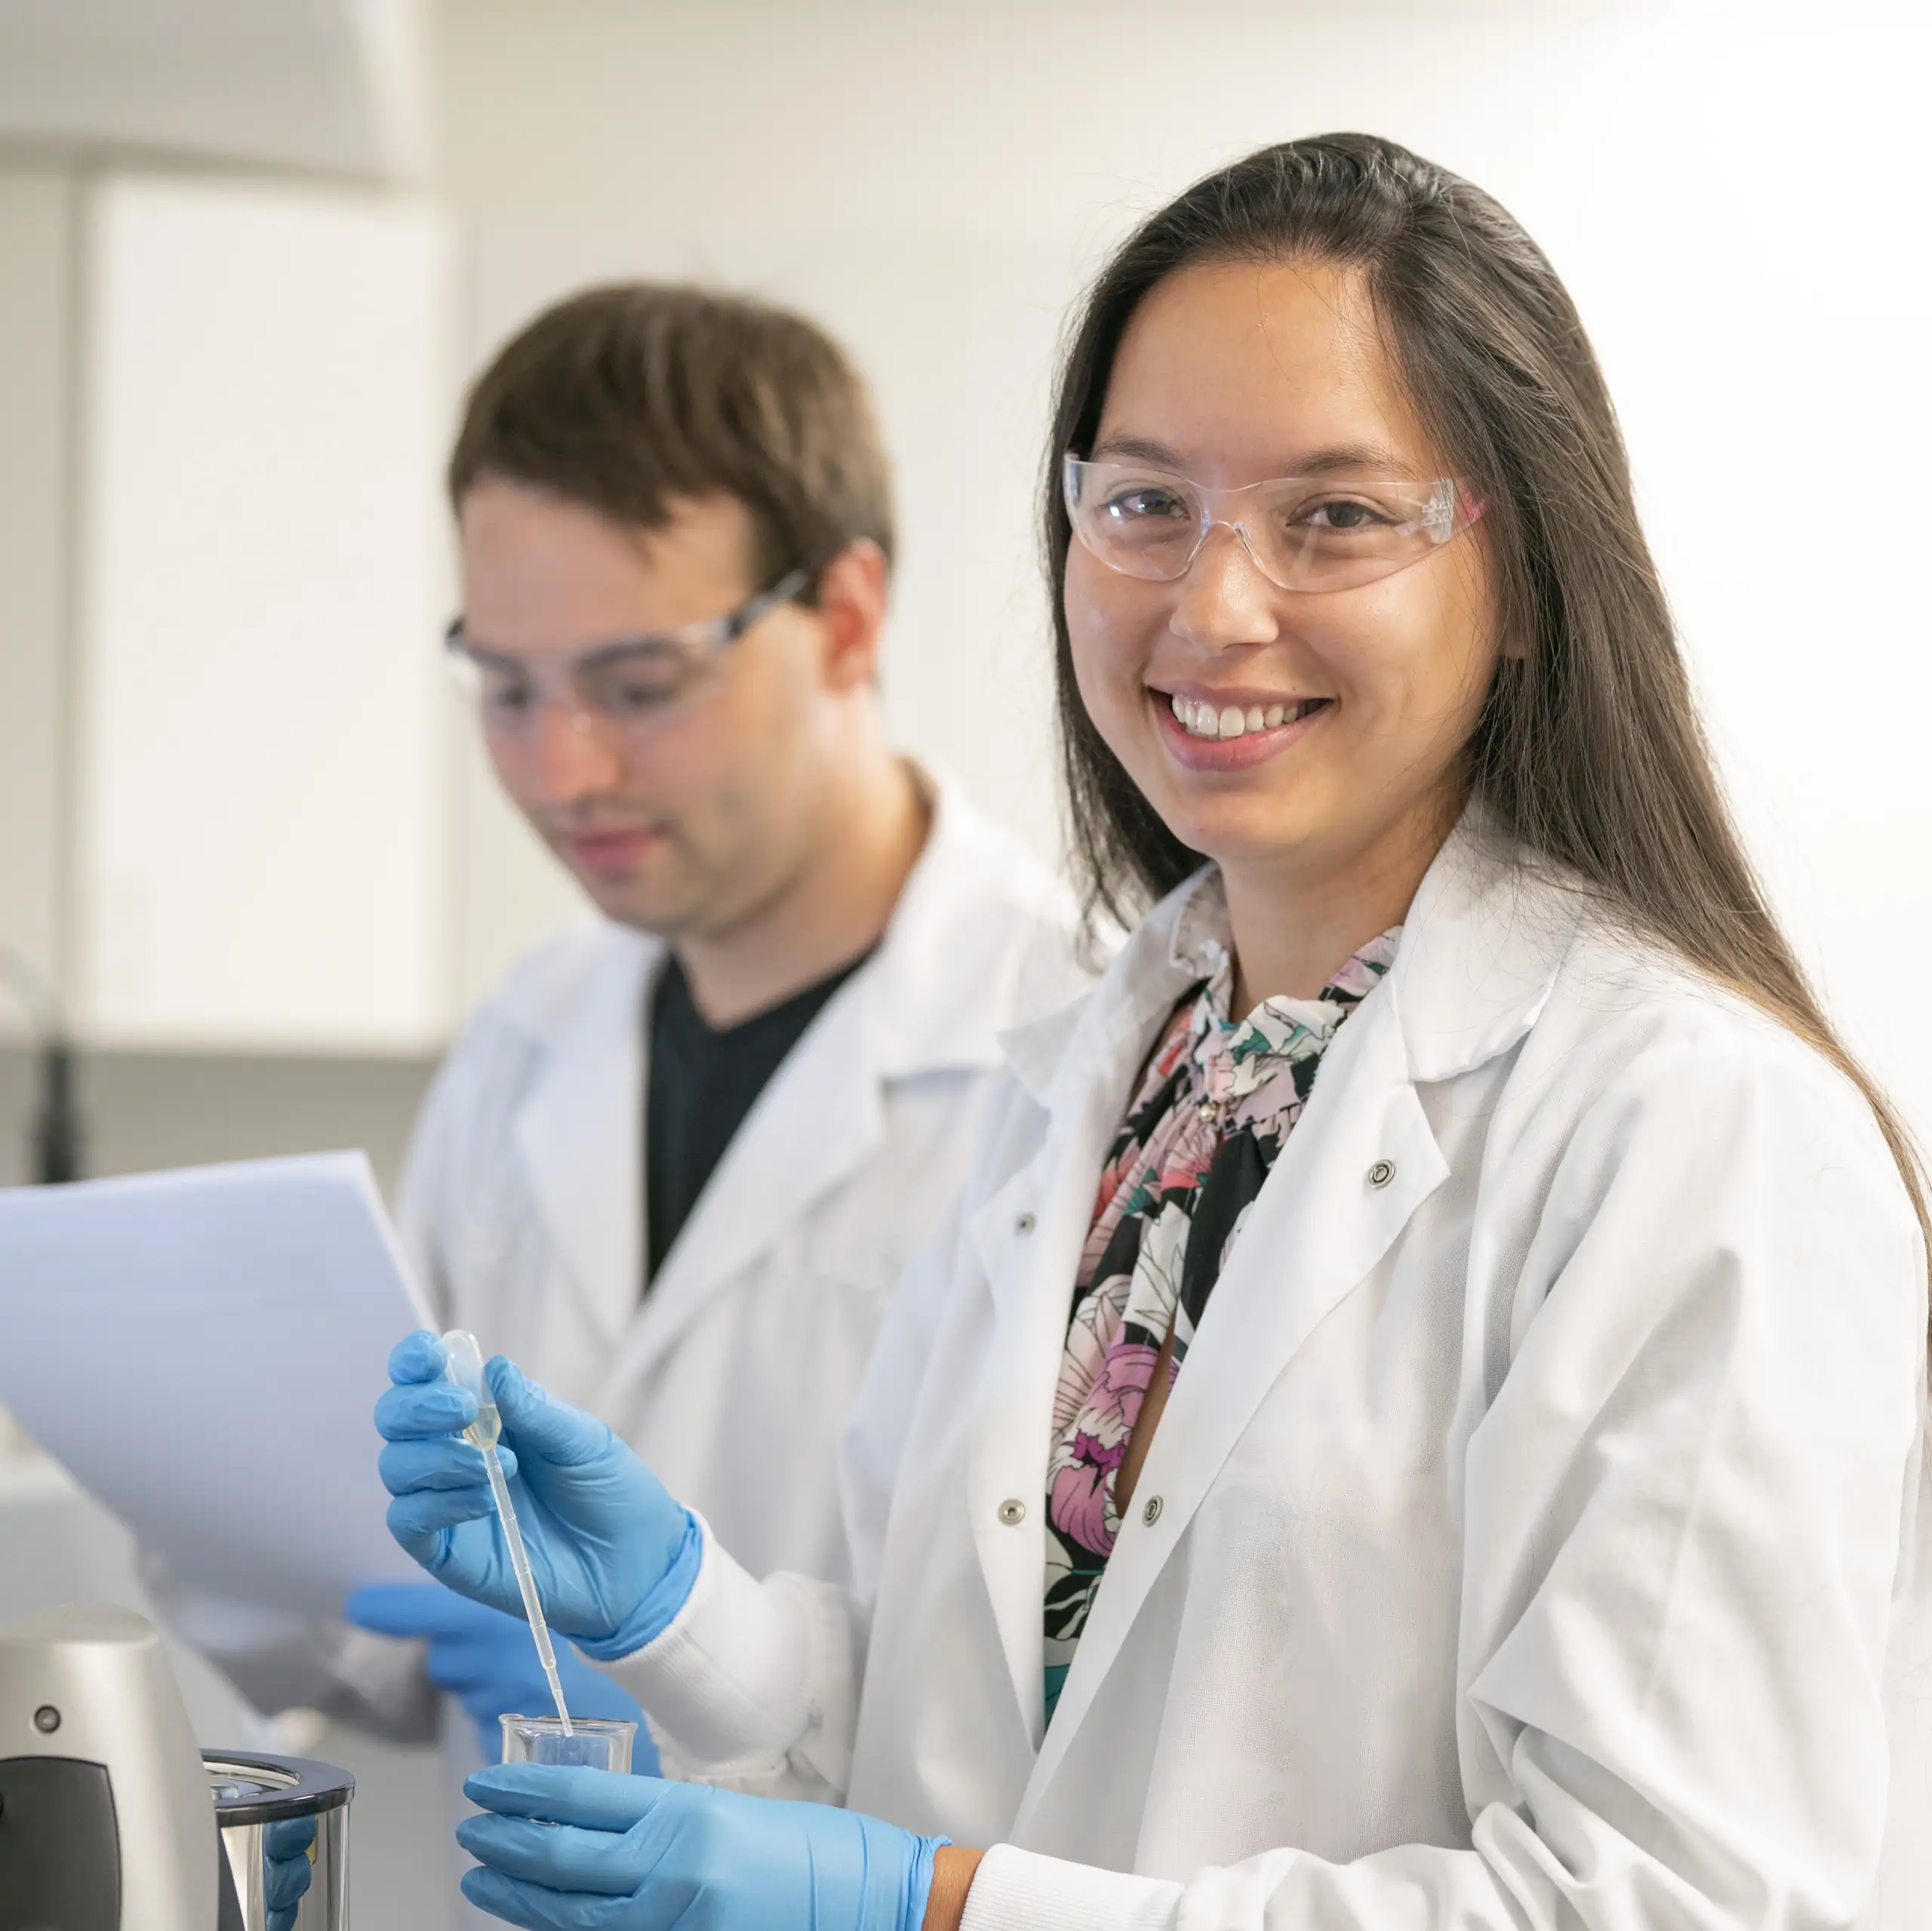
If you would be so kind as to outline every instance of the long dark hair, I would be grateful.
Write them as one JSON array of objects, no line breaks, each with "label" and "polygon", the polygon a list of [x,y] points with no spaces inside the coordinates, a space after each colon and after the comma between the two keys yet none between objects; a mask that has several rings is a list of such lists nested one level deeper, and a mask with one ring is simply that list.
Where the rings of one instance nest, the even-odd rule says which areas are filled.
[{"label": "long dark hair", "polygon": [[1774,915],[1732,823],[1695,709],[1664,593],[1635,512],[1626,456],[1609,395],[1573,302],[1546,257],[1499,203],[1469,183],[1390,141],[1341,134],[1271,146],[1206,177],[1146,221],[1117,251],[1091,288],[1069,337],[1060,374],[1043,494],[1045,547],[1053,592],[1059,730],[1073,846],[1090,909],[1126,920],[1202,862],[1158,816],[1094,727],[1075,685],[1063,598],[1070,527],[1059,483],[1061,456],[1091,450],[1119,342],[1139,303],[1164,278],[1192,263],[1302,258],[1357,268],[1365,278],[1395,364],[1443,452],[1481,498],[1503,634],[1521,654],[1503,656],[1466,754],[1467,784],[1502,830],[1580,878],[1611,916],[1752,1001],[1836,1066],[1859,1088],[1877,1117],[1932,1250],[1922,1170],[1903,1124],[1829,1024]]}]

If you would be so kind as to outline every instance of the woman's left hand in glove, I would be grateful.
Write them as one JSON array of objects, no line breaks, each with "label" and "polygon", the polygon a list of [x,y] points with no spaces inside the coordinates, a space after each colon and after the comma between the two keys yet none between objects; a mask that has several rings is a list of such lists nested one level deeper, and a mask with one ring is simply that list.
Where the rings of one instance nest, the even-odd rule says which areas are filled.
[{"label": "woman's left hand in glove", "polygon": [[472,1903],[528,1931],[658,1931],[700,1922],[715,1931],[921,1931],[937,1850],[950,1840],[920,1836],[860,1813],[814,1803],[753,1797],[715,1788],[591,1770],[521,1763],[485,1770],[468,1779],[465,1792],[489,1814],[464,1819],[457,1840],[483,1868],[466,1874],[461,1888]]}]

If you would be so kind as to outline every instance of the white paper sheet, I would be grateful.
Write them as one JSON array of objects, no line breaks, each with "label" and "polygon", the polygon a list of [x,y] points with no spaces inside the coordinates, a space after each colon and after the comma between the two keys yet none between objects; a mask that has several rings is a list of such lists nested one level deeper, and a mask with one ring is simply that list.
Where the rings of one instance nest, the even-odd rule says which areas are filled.
[{"label": "white paper sheet", "polygon": [[343,1153],[202,1168],[57,1188],[0,1190],[0,1404],[192,1589],[318,1619],[336,1616],[348,1591],[364,1582],[421,1575],[388,1536],[371,1415],[393,1343],[426,1321],[363,1155]]}]

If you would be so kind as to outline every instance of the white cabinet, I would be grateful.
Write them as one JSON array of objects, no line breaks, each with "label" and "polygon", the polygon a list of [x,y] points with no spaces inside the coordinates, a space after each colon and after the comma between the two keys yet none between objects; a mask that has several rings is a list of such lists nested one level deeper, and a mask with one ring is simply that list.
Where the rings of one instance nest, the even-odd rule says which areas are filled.
[{"label": "white cabinet", "polygon": [[[438,488],[451,404],[446,310],[448,250],[441,223],[424,205],[389,195],[229,180],[110,175],[0,191],[8,349],[49,310],[66,317],[54,407],[9,383],[0,500],[25,505],[46,540],[8,541],[3,609],[22,618],[0,641],[0,692],[26,691],[38,715],[0,721],[0,764],[24,752],[5,802],[24,811],[0,848],[0,937],[17,924],[54,970],[90,1040],[127,1045],[277,1050],[416,1050],[442,1037],[451,1019],[448,708],[438,637],[449,609],[448,543]],[[38,309],[15,278],[44,281]]]}]

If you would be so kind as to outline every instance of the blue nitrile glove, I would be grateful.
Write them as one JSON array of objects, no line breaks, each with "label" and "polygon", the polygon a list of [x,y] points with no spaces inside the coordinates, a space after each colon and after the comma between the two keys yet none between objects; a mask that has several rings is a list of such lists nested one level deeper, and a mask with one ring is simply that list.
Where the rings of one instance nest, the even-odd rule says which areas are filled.
[{"label": "blue nitrile glove", "polygon": [[709,1931],[921,1931],[940,1837],[923,1837],[868,1816],[820,1804],[749,1797],[716,1788],[586,1769],[520,1763],[481,1771],[466,1782],[466,1794],[492,1814],[466,1819],[457,1828],[458,1842],[485,1868],[464,1874],[461,1889],[472,1903],[529,1931],[663,1931],[701,1925]]},{"label": "blue nitrile glove", "polygon": [[[599,1661],[631,1654],[667,1628],[691,1591],[702,1557],[702,1537],[694,1520],[605,1423],[549,1398],[500,1355],[485,1369],[503,1424],[500,1456],[546,1619]],[[393,1385],[377,1403],[375,1423],[386,1440],[379,1472],[392,1496],[388,1525],[403,1548],[451,1589],[509,1613],[521,1614],[521,1596],[492,1499],[481,1452],[461,1435],[477,1416],[474,1398],[443,1378],[444,1350],[436,1336],[420,1330],[398,1344],[389,1361]]]},{"label": "blue nitrile glove", "polygon": [[266,1931],[294,1931],[300,1902],[313,1883],[311,1853],[318,1834],[315,1819],[308,1816],[270,1822],[263,1832],[263,1885]]},{"label": "blue nitrile glove", "polygon": [[[350,1623],[384,1634],[426,1640],[427,1674],[440,1688],[459,1699],[476,1727],[483,1760],[491,1764],[501,1760],[502,1735],[499,1718],[506,1713],[541,1716],[552,1709],[551,1697],[527,1622],[459,1595],[438,1583],[371,1585],[349,1597],[344,1613]],[[554,1646],[567,1705],[572,1716],[629,1720],[640,1726],[632,1754],[635,1766],[655,1775],[657,1760],[638,1704],[608,1677],[584,1661],[566,1640]]]}]

